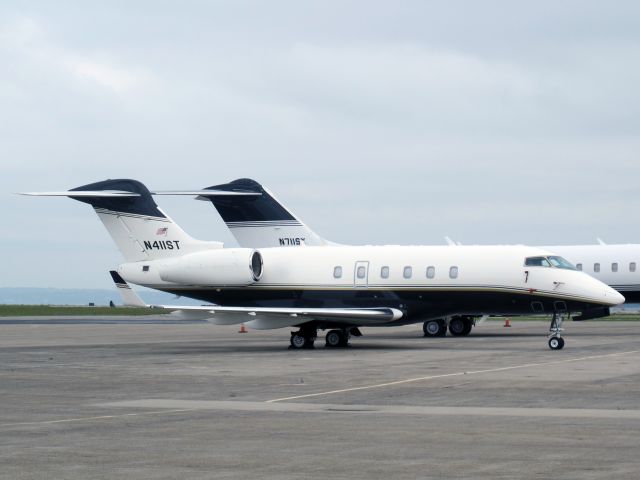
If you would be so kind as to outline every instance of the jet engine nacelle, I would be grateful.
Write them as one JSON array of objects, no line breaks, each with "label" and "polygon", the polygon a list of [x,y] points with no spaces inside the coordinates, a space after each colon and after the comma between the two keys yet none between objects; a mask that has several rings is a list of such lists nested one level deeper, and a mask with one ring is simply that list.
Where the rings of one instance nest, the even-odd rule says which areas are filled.
[{"label": "jet engine nacelle", "polygon": [[159,276],[163,281],[180,284],[195,285],[238,286],[244,286],[254,283],[262,277],[263,263],[261,254],[255,250],[240,248],[238,249],[226,249],[198,252],[164,262],[159,267]]}]

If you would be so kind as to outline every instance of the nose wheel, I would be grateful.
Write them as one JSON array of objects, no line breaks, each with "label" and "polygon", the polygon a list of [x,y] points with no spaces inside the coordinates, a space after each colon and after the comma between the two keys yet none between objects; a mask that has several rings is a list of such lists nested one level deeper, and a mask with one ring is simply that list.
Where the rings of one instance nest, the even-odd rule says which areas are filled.
[{"label": "nose wheel", "polygon": [[566,312],[554,312],[551,322],[550,329],[549,328],[550,333],[548,343],[549,348],[553,350],[560,350],[564,348],[565,342],[560,333],[565,330],[562,327],[562,326],[567,316]]},{"label": "nose wheel", "polygon": [[561,337],[551,337],[548,342],[549,347],[553,350],[559,350],[563,348],[565,343],[563,338]]}]

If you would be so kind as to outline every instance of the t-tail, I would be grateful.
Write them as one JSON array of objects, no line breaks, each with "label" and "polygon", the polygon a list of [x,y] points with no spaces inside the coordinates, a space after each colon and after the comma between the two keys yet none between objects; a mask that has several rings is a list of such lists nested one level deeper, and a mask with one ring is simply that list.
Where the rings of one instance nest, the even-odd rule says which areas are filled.
[{"label": "t-tail", "polygon": [[[256,181],[249,179],[238,179],[226,184],[207,187],[204,191],[215,191],[215,195],[202,195],[198,198],[210,200],[241,247],[254,248],[288,246],[318,246],[327,245],[331,243],[320,237],[279,202],[271,192]],[[238,195],[238,193],[252,193],[255,195]]]},{"label": "t-tail", "polygon": [[106,228],[127,262],[141,261],[180,256],[198,251],[222,248],[222,242],[208,242],[197,240],[191,237],[162,211],[153,200],[152,194],[145,185],[135,180],[127,179],[116,179],[93,183],[62,192],[37,192],[27,193],[23,195],[42,196],[65,196],[91,205]]}]

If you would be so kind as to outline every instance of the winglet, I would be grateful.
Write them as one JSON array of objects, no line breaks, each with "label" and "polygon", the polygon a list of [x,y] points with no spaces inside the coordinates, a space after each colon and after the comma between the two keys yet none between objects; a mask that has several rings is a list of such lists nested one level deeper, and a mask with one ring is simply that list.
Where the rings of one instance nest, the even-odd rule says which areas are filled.
[{"label": "winglet", "polygon": [[149,307],[131,288],[125,280],[115,271],[110,271],[111,276],[122,298],[124,306],[145,307]]}]

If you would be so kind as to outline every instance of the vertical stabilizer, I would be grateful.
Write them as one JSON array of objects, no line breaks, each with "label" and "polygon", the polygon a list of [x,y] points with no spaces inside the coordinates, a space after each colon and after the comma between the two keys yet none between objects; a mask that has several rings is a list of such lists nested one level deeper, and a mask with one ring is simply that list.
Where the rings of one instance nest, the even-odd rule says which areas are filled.
[{"label": "vertical stabilizer", "polygon": [[[319,246],[329,244],[297,218],[273,196],[273,194],[257,182],[250,179],[239,179],[226,184],[208,187],[204,190],[215,190],[217,195],[200,197],[198,198],[210,200],[241,247],[252,248],[287,246]],[[240,192],[249,192],[258,194],[253,196],[233,195]],[[228,196],[224,196],[224,192],[230,192]]]},{"label": "vertical stabilizer", "polygon": [[180,256],[192,252],[215,248],[222,248],[222,242],[205,242],[193,239],[164,213],[156,204],[146,186],[136,180],[126,179],[117,179],[98,182],[75,188],[65,192],[52,192],[30,193],[26,195],[47,196],[66,196],[92,206],[127,262],[141,261]]}]

